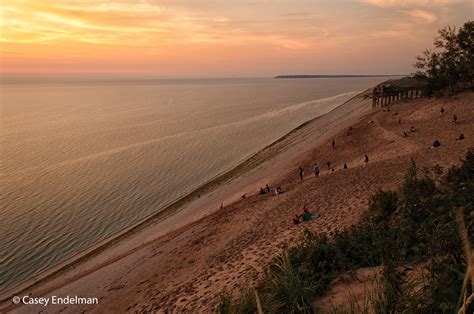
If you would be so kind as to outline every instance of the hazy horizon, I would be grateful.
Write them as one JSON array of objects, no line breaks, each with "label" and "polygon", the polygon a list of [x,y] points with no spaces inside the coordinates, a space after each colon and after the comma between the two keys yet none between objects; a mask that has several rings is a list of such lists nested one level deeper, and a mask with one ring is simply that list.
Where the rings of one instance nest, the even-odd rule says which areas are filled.
[{"label": "hazy horizon", "polygon": [[[168,80],[201,80],[240,79],[265,79],[274,78],[279,76],[317,75],[338,78],[346,76],[350,78],[352,75],[354,78],[361,77],[399,77],[409,75],[411,73],[392,73],[385,74],[359,73],[277,73],[273,75],[263,76],[252,76],[234,75],[230,74],[227,76],[209,76],[196,74],[192,76],[172,76],[146,75],[135,73],[118,73],[114,74],[108,73],[49,73],[45,74],[39,73],[0,73],[0,82],[11,82],[16,81],[21,82],[25,80],[49,80],[58,81],[62,80],[79,81],[120,81],[135,80],[139,81]],[[315,79],[319,78],[311,78]]]},{"label": "hazy horizon", "polygon": [[318,1],[248,0],[230,3],[212,0],[186,1],[151,0],[147,1],[80,1],[60,0],[53,3],[46,1],[27,1],[11,0],[0,7],[2,33],[0,39],[2,46],[0,69],[2,73],[53,75],[116,75],[153,76],[164,78],[217,78],[270,77],[287,74],[374,74],[379,75],[411,73],[415,57],[430,46],[439,29],[447,25],[460,26],[472,17],[473,3],[467,0],[402,0],[347,0],[336,3],[325,0]]}]

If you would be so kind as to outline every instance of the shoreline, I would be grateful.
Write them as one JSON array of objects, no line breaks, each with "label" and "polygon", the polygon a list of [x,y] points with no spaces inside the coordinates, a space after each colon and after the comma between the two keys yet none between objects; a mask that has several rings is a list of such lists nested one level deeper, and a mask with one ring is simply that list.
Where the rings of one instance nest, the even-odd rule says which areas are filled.
[{"label": "shoreline", "polygon": [[[300,130],[335,111],[354,100],[367,95],[373,89],[370,88],[362,92],[358,93],[346,101],[338,105],[326,113],[311,119],[301,124],[270,144],[260,150],[231,169],[218,175],[201,186],[164,206],[162,210],[149,215],[143,218],[131,226],[121,230],[100,241],[83,251],[77,253],[54,266],[37,274],[26,280],[12,286],[1,293],[0,300],[1,303],[8,301],[13,295],[20,294],[25,291],[56,280],[63,274],[76,269],[104,253],[113,250],[113,248],[125,242],[126,240],[138,235],[142,231],[150,227],[158,225],[174,215],[183,211],[187,205],[198,199],[200,194],[203,197],[241,176],[250,172],[271,159],[275,157],[283,151],[289,149],[289,144],[282,144],[284,141]],[[150,241],[142,243],[137,247],[108,259],[96,268],[100,268],[110,264],[150,244],[177,229],[190,224],[199,219],[190,220],[185,223],[163,231],[161,234],[157,235]],[[94,267],[90,272],[96,271]],[[276,152],[271,150],[276,148]],[[338,131],[337,126],[335,131]]]}]

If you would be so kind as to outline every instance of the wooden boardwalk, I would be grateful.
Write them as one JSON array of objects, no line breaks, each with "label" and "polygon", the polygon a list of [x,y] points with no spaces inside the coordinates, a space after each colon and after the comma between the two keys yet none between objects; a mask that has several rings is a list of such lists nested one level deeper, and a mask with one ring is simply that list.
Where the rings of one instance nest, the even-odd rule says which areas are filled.
[{"label": "wooden boardwalk", "polygon": [[389,84],[381,84],[373,89],[372,102],[372,107],[384,107],[397,102],[404,99],[412,99],[419,98],[423,97],[423,91],[421,87],[401,87],[393,86]]}]

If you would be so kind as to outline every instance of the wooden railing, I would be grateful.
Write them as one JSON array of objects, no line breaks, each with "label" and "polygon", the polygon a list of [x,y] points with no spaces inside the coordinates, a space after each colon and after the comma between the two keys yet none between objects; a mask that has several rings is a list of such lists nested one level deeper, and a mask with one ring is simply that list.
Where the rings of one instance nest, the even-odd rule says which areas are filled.
[{"label": "wooden railing", "polygon": [[404,99],[412,99],[419,98],[423,97],[423,92],[422,88],[418,87],[399,87],[381,84],[373,89],[372,102],[372,107],[384,107],[397,102]]}]

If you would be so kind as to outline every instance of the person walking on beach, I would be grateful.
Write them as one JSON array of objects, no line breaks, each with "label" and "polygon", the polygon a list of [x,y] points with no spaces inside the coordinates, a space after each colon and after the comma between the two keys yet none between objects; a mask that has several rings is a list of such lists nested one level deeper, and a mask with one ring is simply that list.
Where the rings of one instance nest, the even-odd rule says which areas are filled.
[{"label": "person walking on beach", "polygon": [[314,170],[315,177],[319,177],[320,175],[320,167],[319,165],[315,163],[313,168]]},{"label": "person walking on beach", "polygon": [[299,171],[299,173],[301,181],[303,181],[304,175],[304,170],[302,166],[300,166]]},{"label": "person walking on beach", "polygon": [[328,170],[329,170],[331,165],[330,161],[327,161],[326,165],[327,165]]},{"label": "person walking on beach", "polygon": [[453,114],[452,122],[455,123],[457,122],[458,118],[456,114]]},{"label": "person walking on beach", "polygon": [[369,158],[367,154],[364,154],[364,167],[368,164],[369,160]]},{"label": "person walking on beach", "polygon": [[335,146],[336,143],[334,138],[332,141],[332,147],[334,150]]}]

